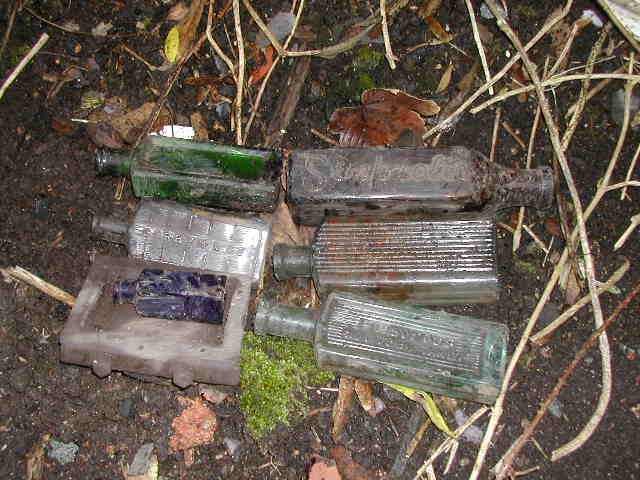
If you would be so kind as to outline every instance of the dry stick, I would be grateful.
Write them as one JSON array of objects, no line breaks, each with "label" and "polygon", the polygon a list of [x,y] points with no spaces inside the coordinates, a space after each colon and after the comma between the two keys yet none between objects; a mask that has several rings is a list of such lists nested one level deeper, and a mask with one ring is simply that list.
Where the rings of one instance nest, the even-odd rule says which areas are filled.
[{"label": "dry stick", "polygon": [[[635,168],[636,163],[639,155],[640,155],[640,143],[637,147],[629,167],[624,181],[630,181],[631,176]],[[627,187],[623,187],[620,198],[620,200],[624,200],[627,196]]]},{"label": "dry stick", "polygon": [[[447,117],[440,121],[423,136],[425,140],[434,134],[446,129],[449,124],[459,115],[464,111],[481,95],[490,88],[506,74],[511,68],[521,57],[520,53],[516,53],[492,79],[481,87],[469,97],[453,112]],[[569,13],[573,0],[567,0],[565,6],[558,14],[548,21],[534,37],[528,42],[524,48],[525,52],[532,48],[548,31]]]},{"label": "dry stick", "polygon": [[236,123],[235,127],[236,131],[236,143],[239,145],[243,145],[242,129],[242,108],[245,67],[245,61],[244,44],[240,19],[240,15],[239,0],[233,0],[233,4],[234,22],[236,34],[236,39],[238,46],[238,64],[238,74],[236,87],[237,89],[234,107]]},{"label": "dry stick", "polygon": [[213,5],[213,0],[210,0],[209,5],[207,21],[206,34],[207,39],[217,55],[225,62],[234,80],[237,84],[238,80],[235,72],[236,68],[232,61],[222,50],[215,40],[212,35]]},{"label": "dry stick", "polygon": [[397,58],[393,53],[391,45],[389,36],[387,19],[386,8],[386,0],[380,0],[380,8],[383,37],[385,46],[386,56],[388,62],[391,69],[395,71]]},{"label": "dry stick", "polygon": [[493,163],[495,156],[495,149],[497,142],[498,133],[500,124],[501,111],[501,107],[497,107],[495,114],[494,123],[492,137],[492,142],[490,152],[489,160]]},{"label": "dry stick", "polygon": [[[491,76],[483,45],[480,37],[473,6],[470,0],[465,0],[469,16],[471,22],[473,35],[481,60],[485,76],[486,81],[488,82],[491,80]],[[493,86],[490,86],[488,90],[491,95],[495,94],[494,93]]]},{"label": "dry stick", "polygon": [[[574,315],[583,307],[590,302],[591,294],[587,294],[572,306],[562,313],[557,318],[544,328],[539,331],[534,335],[530,337],[530,341],[540,345],[546,343],[545,339],[549,337],[552,333]],[[617,269],[605,283],[599,285],[597,289],[597,294],[600,295],[614,286],[623,277],[630,267],[630,262],[626,259],[622,266]]]},{"label": "dry stick", "polygon": [[0,89],[0,98],[1,100],[4,94],[7,89],[13,82],[30,61],[44,45],[48,41],[49,37],[48,33],[43,33],[40,37],[36,43],[30,50],[22,59],[3,83]]},{"label": "dry stick", "polygon": [[[608,78],[601,81],[593,88],[587,93],[586,98],[587,101],[591,99],[609,84],[613,80],[612,78]],[[577,107],[577,102],[570,107],[565,115],[565,118],[569,117],[573,113]],[[626,69],[625,64],[623,66],[611,73],[618,74],[623,73]]]},{"label": "dry stick", "polygon": [[[497,24],[509,39],[520,54],[531,79],[534,83],[539,102],[551,139],[558,162],[562,170],[574,204],[580,240],[584,256],[585,268],[589,290],[593,294],[592,302],[595,320],[598,327],[602,322],[602,314],[598,298],[595,294],[596,289],[593,262],[589,248],[589,243],[583,217],[582,205],[563,151],[560,142],[558,130],[552,115],[537,71],[524,49],[520,40],[505,20],[504,16],[492,0],[486,0],[487,5],[489,6],[497,20]],[[502,387],[502,391],[498,398],[490,422],[472,471],[471,480],[475,479],[479,474],[493,433],[501,416],[506,391],[517,362],[524,348],[535,321],[530,321],[527,326],[509,365]],[[607,380],[603,376],[603,383]]]},{"label": "dry stick", "polygon": [[0,47],[0,60],[3,55],[12,31],[17,13],[21,8],[22,6],[20,1],[15,1],[12,8],[1,46]]},{"label": "dry stick", "polygon": [[[267,84],[272,74],[280,60],[284,57],[278,56],[273,63],[262,82],[255,102],[254,103],[250,117],[246,127],[244,141],[246,143],[251,126],[258,111]],[[286,49],[293,38],[297,29],[302,12],[304,8],[304,0],[301,0],[297,14],[291,31],[285,43],[283,48]]]},{"label": "dry stick", "polygon": [[66,292],[24,269],[18,266],[1,269],[0,270],[4,275],[23,282],[64,303],[72,307],[75,306],[76,298]]},{"label": "dry stick", "polygon": [[563,374],[558,380],[554,388],[547,397],[538,411],[535,417],[526,428],[515,445],[503,460],[501,472],[497,474],[497,479],[504,478],[504,472],[510,472],[512,463],[520,451],[529,439],[540,422],[543,418],[552,402],[557,398],[561,390],[567,383],[579,364],[586,355],[588,351],[616,319],[619,315],[640,292],[640,284],[638,284],[616,308],[601,326],[599,326],[583,344],[571,363],[565,370]]},{"label": "dry stick", "polygon": [[510,135],[519,145],[524,151],[527,147],[524,142],[516,132],[510,125],[507,121],[503,121],[502,124],[503,127]]},{"label": "dry stick", "polygon": [[[597,73],[592,74],[576,74],[556,76],[544,81],[540,82],[540,87],[546,87],[559,85],[566,82],[578,80],[583,80],[587,78],[592,79],[604,79],[627,80],[636,81],[640,80],[640,75],[636,74]],[[495,103],[499,102],[516,95],[534,90],[536,88],[533,84],[528,86],[522,87],[498,94],[485,102],[471,109],[469,112],[475,114]]]},{"label": "dry stick", "polygon": [[618,249],[623,246],[629,236],[630,236],[640,223],[640,214],[633,215],[630,220],[631,221],[629,226],[616,242],[614,245],[614,251]]},{"label": "dry stick", "polygon": [[286,54],[285,47],[282,45],[269,29],[263,21],[257,11],[256,11],[248,0],[243,0],[243,4],[250,14],[253,19],[271,43],[280,56],[285,56]]}]

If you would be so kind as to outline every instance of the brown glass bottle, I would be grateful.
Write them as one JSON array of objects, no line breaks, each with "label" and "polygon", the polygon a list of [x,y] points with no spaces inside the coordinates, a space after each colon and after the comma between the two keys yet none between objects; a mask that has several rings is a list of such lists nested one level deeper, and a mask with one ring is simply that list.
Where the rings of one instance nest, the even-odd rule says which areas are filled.
[{"label": "brown glass bottle", "polygon": [[388,148],[383,147],[294,150],[289,156],[288,187],[288,201],[295,221],[301,224],[319,225],[326,216],[363,215],[374,216],[399,215],[430,215],[434,213],[469,211],[489,211],[516,206],[528,206],[544,209],[552,204],[554,192],[553,170],[548,167],[533,169],[513,169],[491,162],[479,152],[458,146],[437,149],[410,147]]}]

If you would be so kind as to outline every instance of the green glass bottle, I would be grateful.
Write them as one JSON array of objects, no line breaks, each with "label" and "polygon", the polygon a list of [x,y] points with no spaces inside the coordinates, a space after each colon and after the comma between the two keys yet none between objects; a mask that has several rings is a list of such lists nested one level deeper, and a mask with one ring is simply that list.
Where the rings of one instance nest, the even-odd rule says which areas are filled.
[{"label": "green glass bottle", "polygon": [[99,174],[104,175],[123,176],[130,175],[135,196],[172,200],[185,203],[236,210],[272,212],[277,204],[280,188],[280,175],[282,167],[282,155],[276,150],[247,148],[161,136],[150,135],[133,151],[99,149],[96,154],[96,167]]}]

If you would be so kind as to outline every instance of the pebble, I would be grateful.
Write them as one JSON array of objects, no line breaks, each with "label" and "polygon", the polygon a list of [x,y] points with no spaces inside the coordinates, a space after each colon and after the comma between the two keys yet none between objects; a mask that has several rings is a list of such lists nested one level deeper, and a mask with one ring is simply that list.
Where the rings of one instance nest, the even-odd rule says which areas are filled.
[{"label": "pebble", "polygon": [[[613,122],[618,125],[622,125],[624,118],[624,111],[625,93],[624,89],[618,89],[611,94],[610,103],[610,117]],[[640,109],[640,96],[634,95],[632,93],[630,100],[630,125],[635,115]]]},{"label": "pebble", "polygon": [[49,448],[48,454],[50,458],[57,460],[60,464],[64,465],[74,461],[79,450],[79,446],[72,442],[70,443],[65,443],[52,439],[49,443],[48,450]]},{"label": "pebble", "polygon": [[128,473],[129,476],[137,476],[146,474],[149,469],[151,461],[151,457],[154,449],[154,443],[148,443],[141,446],[138,450],[129,468]]},{"label": "pebble", "polygon": [[31,383],[32,379],[31,368],[25,367],[14,370],[11,374],[9,382],[12,388],[16,391],[20,393],[25,392]]},{"label": "pebble", "polygon": [[241,442],[235,439],[229,437],[225,437],[223,441],[227,451],[234,461],[235,461],[239,458],[241,450]]},{"label": "pebble", "polygon": [[123,417],[128,418],[132,416],[133,416],[134,410],[134,400],[131,398],[126,398],[120,402],[119,407],[119,414]]}]

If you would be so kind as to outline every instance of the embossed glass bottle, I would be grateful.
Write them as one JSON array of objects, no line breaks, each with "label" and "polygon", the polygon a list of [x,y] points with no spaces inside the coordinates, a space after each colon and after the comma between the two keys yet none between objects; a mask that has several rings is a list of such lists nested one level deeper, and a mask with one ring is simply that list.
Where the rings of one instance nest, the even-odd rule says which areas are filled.
[{"label": "embossed glass bottle", "polygon": [[318,229],[312,246],[296,246],[276,244],[273,251],[273,267],[275,277],[280,280],[296,277],[312,277],[320,297],[325,297],[333,290],[350,291],[355,293],[370,294],[389,300],[402,300],[421,305],[468,303],[488,303],[497,300],[499,286],[495,247],[495,223],[492,219],[476,214],[457,214],[453,216],[424,219],[405,217],[380,218],[376,217],[328,217]]},{"label": "embossed glass bottle", "polygon": [[476,210],[492,210],[514,206],[549,207],[553,201],[554,191],[553,171],[548,167],[533,169],[510,169],[491,162],[480,153],[464,147],[432,148],[401,147],[393,148],[375,147],[295,150],[289,155],[287,199],[295,221],[300,224],[319,225],[326,215],[373,215],[377,216],[427,214]]},{"label": "embossed glass bottle", "polygon": [[278,201],[282,163],[282,156],[277,150],[254,149],[162,136],[150,135],[132,152],[99,149],[96,154],[96,168],[100,175],[131,176],[134,193],[137,197],[148,197],[234,210],[273,212]]},{"label": "embossed glass bottle", "polygon": [[139,259],[205,270],[245,275],[251,278],[254,286],[261,280],[265,262],[266,248],[271,229],[270,223],[260,219],[224,215],[172,202],[142,199],[133,218],[130,222],[111,217],[96,216],[93,221],[92,230],[94,235],[110,242],[127,245],[130,257]]},{"label": "embossed glass bottle", "polygon": [[377,300],[344,292],[332,292],[319,310],[310,310],[278,304],[263,298],[256,312],[255,333],[283,336],[314,342],[317,363],[321,367],[352,376],[408,386],[443,395],[485,403],[493,403],[498,395],[504,374],[509,330],[502,324],[421,308],[400,303]]}]

